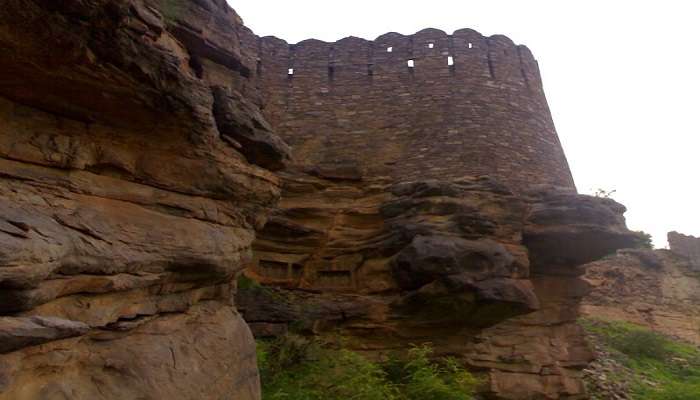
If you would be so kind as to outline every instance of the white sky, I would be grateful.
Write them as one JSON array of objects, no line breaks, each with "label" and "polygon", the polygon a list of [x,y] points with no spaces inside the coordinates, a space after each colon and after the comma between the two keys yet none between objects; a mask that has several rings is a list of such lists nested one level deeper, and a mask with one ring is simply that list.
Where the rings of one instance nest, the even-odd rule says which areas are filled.
[{"label": "white sky", "polygon": [[700,93],[700,2],[689,0],[644,1],[610,0],[564,1],[560,0],[416,1],[349,0],[345,1],[313,0],[266,1],[256,0],[228,0],[248,26],[259,35],[273,35],[293,43],[310,38],[332,41],[351,35],[371,39],[390,31],[411,34],[428,27],[438,28],[450,33],[459,28],[473,28],[485,35],[505,34],[517,43],[529,46],[539,62],[550,107],[580,193],[592,193],[599,188],[616,191],[612,197],[627,206],[628,227],[652,233],[657,246],[666,247],[666,231],[675,230],[700,237],[698,166],[700,121],[697,97]]}]

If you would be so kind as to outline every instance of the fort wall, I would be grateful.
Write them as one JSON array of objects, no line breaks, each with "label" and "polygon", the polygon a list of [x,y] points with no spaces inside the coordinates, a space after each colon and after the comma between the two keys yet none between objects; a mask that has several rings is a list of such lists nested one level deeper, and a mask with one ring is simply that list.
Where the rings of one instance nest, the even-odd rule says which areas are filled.
[{"label": "fort wall", "polygon": [[688,259],[691,265],[694,270],[700,270],[700,238],[686,235],[675,232],[668,232],[668,240],[671,251]]},{"label": "fort wall", "polygon": [[413,35],[387,33],[372,41],[350,37],[331,43],[310,39],[293,45],[274,37],[259,38],[249,31],[242,35],[242,46],[258,57],[254,72],[260,89],[265,114],[276,130],[293,148],[296,163],[306,167],[330,164],[355,165],[367,176],[387,176],[395,180],[460,177],[466,175],[490,175],[516,188],[534,184],[549,184],[575,188],[568,164],[557,136],[543,90],[537,62],[527,47],[517,46],[505,36],[485,37],[473,30],[463,28],[450,35],[438,29],[425,29]]}]

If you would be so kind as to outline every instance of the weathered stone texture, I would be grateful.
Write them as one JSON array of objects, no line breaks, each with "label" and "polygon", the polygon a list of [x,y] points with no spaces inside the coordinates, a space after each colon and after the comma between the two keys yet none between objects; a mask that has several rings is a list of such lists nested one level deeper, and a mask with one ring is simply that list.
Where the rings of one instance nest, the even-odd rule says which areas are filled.
[{"label": "weathered stone texture", "polygon": [[582,265],[614,252],[617,248],[635,246],[639,239],[624,227],[623,207],[611,200],[584,196],[548,186],[517,195],[494,179],[465,177],[458,180],[430,180],[393,184],[390,179],[328,179],[297,172],[282,173],[284,194],[279,206],[254,243],[254,264],[245,274],[266,286],[239,290],[237,301],[246,320],[254,324],[256,334],[265,337],[291,329],[309,334],[346,336],[348,346],[376,357],[418,343],[431,342],[438,354],[458,356],[464,363],[489,376],[486,392],[499,399],[581,398],[585,395],[580,372],[593,357],[576,322],[579,301],[586,292]]},{"label": "weathered stone texture", "polygon": [[[396,181],[455,178],[467,175],[489,175],[518,189],[534,184],[548,184],[572,188],[574,184],[545,99],[537,63],[529,50],[500,35],[485,37],[470,29],[459,30],[450,35],[436,29],[425,29],[413,35],[385,34],[372,41],[350,37],[331,43],[311,39],[292,45],[273,37],[244,36],[243,45],[258,53],[257,79],[263,95],[264,111],[273,126],[294,149],[296,163],[306,167],[313,167],[327,163],[355,162],[370,175],[389,175]],[[408,66],[408,60],[413,60],[413,69]],[[452,58],[454,65],[448,65],[448,57]]]},{"label": "weathered stone texture", "polygon": [[700,302],[700,277],[696,268],[684,257],[669,250],[623,250],[614,255],[588,265],[584,278],[591,288],[590,292],[581,303],[581,311],[584,316],[631,322],[691,343],[700,344],[700,311],[697,306]]},{"label": "weathered stone texture", "polygon": [[693,269],[700,271],[700,238],[681,234],[676,232],[670,232],[668,235],[668,240],[671,251],[688,259]]},{"label": "weathered stone texture", "polygon": [[270,170],[279,170],[289,158],[289,149],[271,130],[259,111],[259,96],[250,80],[255,57],[241,48],[238,33],[242,22],[223,0],[186,1],[98,0],[91,1],[7,0],[0,10],[0,167],[0,399],[221,399],[258,400],[259,387],[252,334],[232,304],[235,277],[247,264],[256,229],[260,228],[280,195],[278,179]]},{"label": "weathered stone texture", "polygon": [[331,43],[311,39],[292,45],[273,37],[258,37],[248,30],[242,36],[242,46],[258,56],[254,73],[267,119],[293,149],[293,167],[283,175],[283,200],[254,244],[255,260],[246,274],[269,287],[243,290],[239,298],[245,318],[254,324],[257,335],[267,336],[293,328],[319,335],[339,330],[350,338],[350,345],[375,356],[419,342],[432,342],[439,354],[458,355],[464,362],[489,375],[487,394],[494,398],[519,399],[546,398],[580,398],[585,396],[579,372],[592,357],[576,324],[578,303],[585,292],[581,266],[624,247],[635,246],[638,238],[625,228],[622,206],[610,200],[578,196],[545,99],[537,63],[527,47],[514,45],[506,36],[487,37],[466,28],[449,35],[433,28],[410,35],[388,33],[372,41],[351,37]]}]

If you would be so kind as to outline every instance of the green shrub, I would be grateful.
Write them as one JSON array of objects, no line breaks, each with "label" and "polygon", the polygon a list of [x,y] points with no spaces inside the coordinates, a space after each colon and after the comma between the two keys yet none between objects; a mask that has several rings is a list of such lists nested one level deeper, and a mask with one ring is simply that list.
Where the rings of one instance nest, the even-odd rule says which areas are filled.
[{"label": "green shrub", "polygon": [[669,357],[672,352],[669,345],[671,342],[662,335],[636,325],[624,322],[616,322],[590,319],[581,321],[581,325],[587,330],[601,337],[606,344],[615,350],[620,352],[634,359],[649,359],[662,361]]},{"label": "green shrub", "polygon": [[275,341],[259,345],[258,356],[263,392],[263,399],[308,400],[347,399],[370,400],[396,400],[396,388],[386,380],[386,375],[380,366],[369,361],[360,355],[346,350],[324,350],[320,344],[298,336],[290,335]]},{"label": "green shrub", "polygon": [[652,235],[643,231],[636,231],[635,233],[637,234],[640,240],[640,247],[643,248],[650,249],[654,249],[653,240]]},{"label": "green shrub", "polygon": [[386,368],[388,375],[393,382],[399,386],[403,395],[402,398],[413,400],[431,399],[436,400],[471,400],[477,382],[473,376],[462,368],[454,358],[446,358],[436,362],[429,360],[433,350],[426,345],[410,348],[406,361],[401,361],[396,358],[387,363]]},{"label": "green shrub", "polygon": [[264,400],[329,400],[333,399],[362,400],[471,400],[477,383],[473,376],[461,367],[456,360],[449,358],[433,361],[429,358],[432,352],[429,346],[413,347],[403,360],[395,357],[384,363],[372,362],[359,354],[348,350],[333,350],[324,348],[322,344],[298,336],[290,335],[271,342],[258,342],[258,360],[261,376]]},{"label": "green shrub", "polygon": [[657,333],[646,330],[631,330],[612,339],[612,345],[621,352],[630,356],[638,358],[645,358],[662,361],[667,359],[670,354],[667,344],[667,339]]},{"label": "green shrub", "polygon": [[262,286],[261,284],[242,273],[238,276],[237,281],[237,288],[243,290],[256,288],[261,288]]}]

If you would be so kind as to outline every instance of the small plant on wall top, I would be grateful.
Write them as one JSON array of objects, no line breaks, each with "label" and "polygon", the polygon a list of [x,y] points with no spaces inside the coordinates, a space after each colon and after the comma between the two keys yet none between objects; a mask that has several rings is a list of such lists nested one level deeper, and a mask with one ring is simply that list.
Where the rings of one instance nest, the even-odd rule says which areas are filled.
[{"label": "small plant on wall top", "polygon": [[615,191],[617,190],[607,190],[600,188],[598,188],[594,193],[595,198],[596,197],[603,198],[612,198],[612,195],[617,192]]}]

